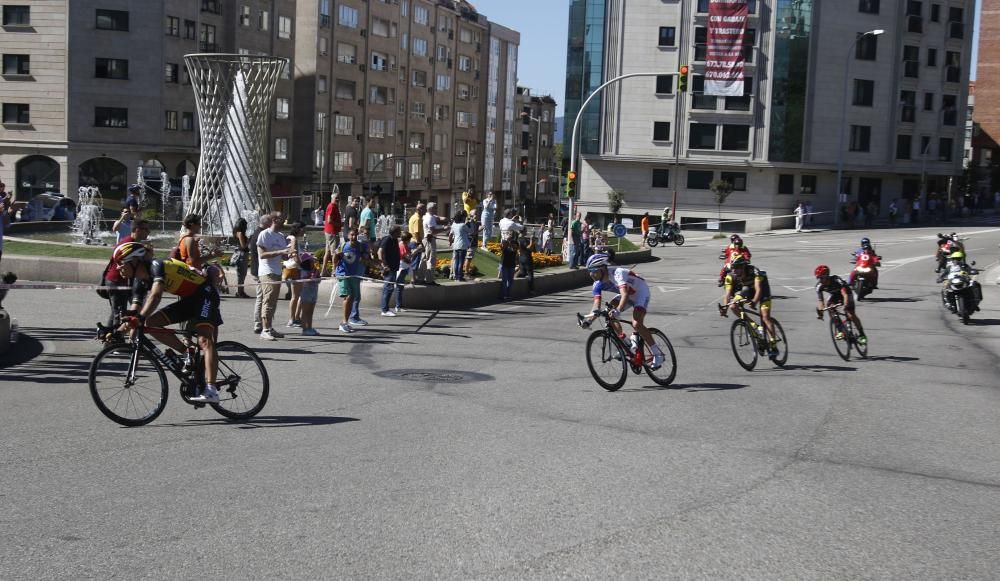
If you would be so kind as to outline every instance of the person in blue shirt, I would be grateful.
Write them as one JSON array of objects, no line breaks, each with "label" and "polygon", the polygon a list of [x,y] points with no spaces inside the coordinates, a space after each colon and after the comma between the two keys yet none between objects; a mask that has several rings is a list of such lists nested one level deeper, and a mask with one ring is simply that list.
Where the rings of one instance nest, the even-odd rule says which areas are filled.
[{"label": "person in blue shirt", "polygon": [[359,318],[357,309],[361,299],[361,277],[364,276],[369,252],[367,245],[358,241],[358,232],[356,228],[350,228],[348,234],[348,242],[339,247],[334,258],[334,269],[338,282],[338,294],[344,299],[343,310],[343,320],[339,327],[340,332],[350,333],[354,331],[353,326],[363,326],[368,324]]}]

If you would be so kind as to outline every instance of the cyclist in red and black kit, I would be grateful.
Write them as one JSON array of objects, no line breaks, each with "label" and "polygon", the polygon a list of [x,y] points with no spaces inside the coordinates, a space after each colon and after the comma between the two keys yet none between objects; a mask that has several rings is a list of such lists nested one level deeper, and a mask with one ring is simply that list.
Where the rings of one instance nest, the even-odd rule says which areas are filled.
[{"label": "cyclist in red and black kit", "polygon": [[730,243],[723,251],[720,257],[724,260],[724,265],[719,274],[718,287],[724,286],[725,279],[731,270],[730,264],[735,257],[742,256],[748,263],[751,259],[751,252],[744,244],[742,238],[736,234],[730,235]]},{"label": "cyclist in red and black kit", "polygon": [[[822,320],[824,308],[838,304],[842,304],[847,318],[853,321],[857,327],[859,335],[858,344],[865,345],[867,341],[860,318],[856,315],[854,296],[848,282],[836,275],[831,275],[829,267],[825,265],[818,265],[813,272],[817,280],[816,289],[818,301],[817,308],[817,317]],[[824,292],[830,293],[830,297],[824,305]],[[843,332],[838,331],[836,339],[843,339]]]}]

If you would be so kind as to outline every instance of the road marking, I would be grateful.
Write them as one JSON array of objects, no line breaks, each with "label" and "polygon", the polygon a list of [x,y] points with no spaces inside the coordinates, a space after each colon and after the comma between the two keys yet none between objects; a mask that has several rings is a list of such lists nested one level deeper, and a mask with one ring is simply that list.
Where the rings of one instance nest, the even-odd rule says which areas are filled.
[{"label": "road marking", "polygon": [[814,286],[806,286],[802,287],[794,286],[782,285],[787,289],[793,292],[801,292],[807,290],[811,290],[815,288]]},{"label": "road marking", "polygon": [[658,285],[657,288],[663,293],[667,293],[680,291],[689,290],[689,287],[673,287]]}]

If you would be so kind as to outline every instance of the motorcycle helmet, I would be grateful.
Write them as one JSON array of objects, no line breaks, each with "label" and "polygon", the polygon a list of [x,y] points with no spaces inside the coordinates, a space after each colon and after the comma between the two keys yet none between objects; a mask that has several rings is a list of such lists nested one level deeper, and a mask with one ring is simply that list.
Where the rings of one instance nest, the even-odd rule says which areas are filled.
[{"label": "motorcycle helmet", "polygon": [[957,260],[962,261],[966,258],[965,257],[964,253],[960,251],[954,251],[948,256],[952,260]]},{"label": "motorcycle helmet", "polygon": [[861,247],[869,247],[871,244],[870,239],[866,237],[863,237],[860,242]]},{"label": "motorcycle helmet", "polygon": [[817,278],[825,277],[830,275],[830,268],[825,265],[818,265],[814,270],[814,276]]},{"label": "motorcycle helmet", "polygon": [[732,234],[730,238],[731,243],[738,246],[742,246],[743,242],[740,236],[736,234]]}]

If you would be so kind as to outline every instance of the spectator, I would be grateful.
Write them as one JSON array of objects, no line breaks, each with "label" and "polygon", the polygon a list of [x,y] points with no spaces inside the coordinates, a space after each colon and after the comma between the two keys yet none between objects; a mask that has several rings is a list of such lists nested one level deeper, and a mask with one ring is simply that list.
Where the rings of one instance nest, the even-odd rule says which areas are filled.
[{"label": "spectator", "polygon": [[254,323],[253,329],[255,334],[260,334],[263,329],[262,322],[263,286],[259,277],[259,260],[258,237],[260,233],[270,226],[272,219],[270,215],[265,215],[260,217],[254,231],[249,238],[249,271],[254,280],[255,284]]},{"label": "spectator", "polygon": [[305,229],[305,224],[300,221],[293,224],[289,234],[286,238],[288,251],[282,264],[282,280],[287,282],[290,289],[289,318],[286,327],[300,327],[302,322],[297,319],[302,288],[301,276],[300,241]]},{"label": "spectator", "polygon": [[592,253],[590,244],[591,238],[591,224],[592,218],[588,215],[584,217],[581,227],[581,235],[582,251],[583,253],[580,259],[580,263],[583,264]]},{"label": "spectator", "polygon": [[813,207],[812,203],[807,201],[804,206],[805,208],[805,214],[804,223],[806,227],[812,227],[813,223]]},{"label": "spectator", "polygon": [[475,209],[472,214],[466,213],[466,225],[470,240],[470,245],[466,255],[463,267],[463,271],[466,276],[472,277],[474,269],[473,262],[475,250],[477,247],[477,233],[478,225],[474,219]]},{"label": "spectator", "polygon": [[376,231],[377,217],[375,209],[376,203],[375,197],[371,196],[366,199],[365,205],[360,214],[359,241],[371,244],[376,243]]},{"label": "spectator", "polygon": [[[5,230],[11,222],[9,212],[10,211],[9,204],[9,196],[4,195],[0,197],[0,261],[2,261],[3,243]],[[6,194],[1,187],[0,189],[0,193]]]},{"label": "spectator", "polygon": [[805,208],[803,203],[799,201],[793,212],[795,217],[795,228],[796,232],[801,232],[804,224],[805,214]]},{"label": "spectator", "polygon": [[515,210],[510,208],[504,211],[504,218],[501,219],[499,223],[500,234],[501,240],[509,239],[514,233],[520,233],[524,228],[524,226],[514,220]]},{"label": "spectator", "polygon": [[458,281],[463,281],[465,280],[462,268],[465,261],[465,257],[470,247],[470,237],[468,231],[468,227],[465,221],[465,213],[461,210],[455,214],[451,227],[451,231],[449,237],[451,241],[453,254],[451,278]]},{"label": "spectator", "polygon": [[[411,288],[415,287],[414,282],[417,271],[421,264],[423,251],[423,246],[410,232],[406,232],[401,235],[400,248],[401,258],[400,269],[397,274],[397,281],[401,285],[405,283],[407,275],[411,275]],[[401,293],[398,293],[396,304],[401,310]]]},{"label": "spectator", "polygon": [[139,201],[138,196],[143,192],[143,186],[137,184],[133,184],[128,187],[127,195],[123,201],[123,208],[128,208],[136,216],[139,212]]},{"label": "spectator", "polygon": [[[134,218],[131,207],[127,206],[122,209],[121,214],[112,226],[112,230],[116,235],[116,246],[120,245],[125,238],[131,236],[132,232]],[[22,218],[24,213],[22,209]]]},{"label": "spectator", "polygon": [[318,300],[319,278],[318,262],[315,257],[307,252],[303,252],[300,257],[300,279],[303,279],[299,300],[299,310],[296,318],[300,321],[302,329],[302,336],[317,336],[321,334],[313,327],[313,318],[316,304]]},{"label": "spectator", "polygon": [[232,235],[234,239],[236,246],[230,258],[230,264],[236,268],[237,272],[237,284],[235,296],[239,298],[250,298],[245,292],[245,281],[247,273],[249,257],[249,240],[246,233],[248,225],[246,219],[240,218],[233,227]]},{"label": "spectator", "polygon": [[890,226],[895,226],[898,213],[897,199],[893,199],[890,203],[888,207],[888,217]]},{"label": "spectator", "polygon": [[360,301],[361,295],[361,278],[365,271],[364,258],[368,251],[366,247],[358,241],[358,231],[354,226],[346,230],[347,241],[338,250],[334,257],[334,268],[338,283],[339,294],[343,299],[343,320],[339,327],[340,331],[346,333],[354,332],[353,326],[364,326],[353,319],[354,305]]},{"label": "spectator", "polygon": [[500,299],[509,301],[513,284],[514,273],[517,260],[517,236],[515,235],[510,238],[501,239],[501,252],[500,275],[501,282]]},{"label": "spectator", "polygon": [[[423,234],[423,217],[426,211],[426,208],[422,201],[417,203],[413,213],[408,220],[408,233],[417,244],[422,244],[425,238]],[[422,261],[416,261],[411,266],[411,286],[417,282],[425,282],[424,267]],[[422,260],[422,253],[420,257]]]},{"label": "spectator", "polygon": [[427,211],[423,218],[423,229],[426,242],[425,246],[426,256],[426,282],[428,285],[437,286],[434,276],[436,269],[436,234],[445,230],[444,226],[439,225],[439,221],[444,219],[435,214],[436,210],[436,202],[431,202],[427,204]]},{"label": "spectator", "polygon": [[324,214],[323,210],[320,206],[316,206],[312,211],[312,218],[314,226],[324,226]]},{"label": "spectator", "polygon": [[481,248],[487,251],[487,244],[493,234],[493,223],[495,218],[496,206],[496,201],[492,191],[488,191],[482,202],[482,212],[481,216],[482,228],[482,243]]},{"label": "spectator", "polygon": [[348,241],[348,229],[353,228],[358,229],[360,233],[360,196],[348,197],[348,205],[344,213],[343,229],[344,241]]},{"label": "spectator", "polygon": [[397,284],[397,276],[400,270],[401,258],[399,242],[401,234],[401,226],[394,224],[390,227],[388,235],[379,242],[378,257],[381,264],[382,276],[384,282],[381,299],[381,316],[392,317],[396,316],[395,312],[389,310],[389,301],[393,294],[397,294],[397,308],[401,304],[402,284]]},{"label": "spectator", "polygon": [[466,273],[469,273],[475,248],[478,248],[479,226],[476,220],[478,215],[477,211],[480,205],[471,188],[469,190],[462,192],[462,200],[469,232],[471,245],[466,260]]},{"label": "spectator", "polygon": [[537,242],[534,236],[523,235],[518,238],[518,277],[526,277],[528,280],[528,288],[529,294],[534,294],[534,276],[533,259],[532,255],[537,249]]},{"label": "spectator", "polygon": [[920,198],[918,194],[913,200],[911,208],[911,220],[913,224],[919,223],[920,219],[919,220],[920,204]]},{"label": "spectator", "polygon": [[543,227],[541,243],[542,243],[542,252],[547,256],[551,254],[553,250],[552,227],[547,225]]},{"label": "spectator", "polygon": [[[133,299],[132,310],[138,311],[143,297],[137,295],[133,296],[132,291],[124,290],[108,290],[111,311],[107,321],[107,327],[114,327],[120,322],[120,318],[130,309],[129,300]],[[147,220],[137,220],[132,234],[122,239],[121,244],[132,242],[147,242],[150,231],[150,226]],[[117,266],[113,262],[109,262],[103,273],[104,284],[111,287],[125,286],[130,283],[118,273]],[[117,244],[115,250],[121,245]]]},{"label": "spectator", "polygon": [[582,245],[582,225],[581,216],[578,211],[574,216],[573,220],[569,227],[570,236],[569,241],[569,260],[571,269],[577,269],[582,262],[582,254],[583,250]]},{"label": "spectator", "polygon": [[641,220],[640,224],[641,234],[642,238],[640,247],[647,247],[647,239],[649,235],[650,226],[649,213],[645,212]]},{"label": "spectator", "polygon": [[289,252],[288,240],[280,231],[284,224],[283,216],[277,212],[272,212],[266,224],[262,218],[262,226],[267,227],[258,234],[257,244],[259,261],[259,274],[260,282],[263,287],[260,316],[262,327],[260,335],[261,339],[271,341],[284,336],[273,328],[273,318],[275,313],[280,291],[280,284],[282,269],[282,262]]},{"label": "spectator", "polygon": [[342,225],[342,220],[339,208],[339,193],[331,193],[330,201],[325,210],[323,221],[325,245],[324,255],[322,260],[322,264],[319,269],[321,277],[326,270],[327,264],[330,264],[332,269],[333,256],[340,243],[340,233]]}]

